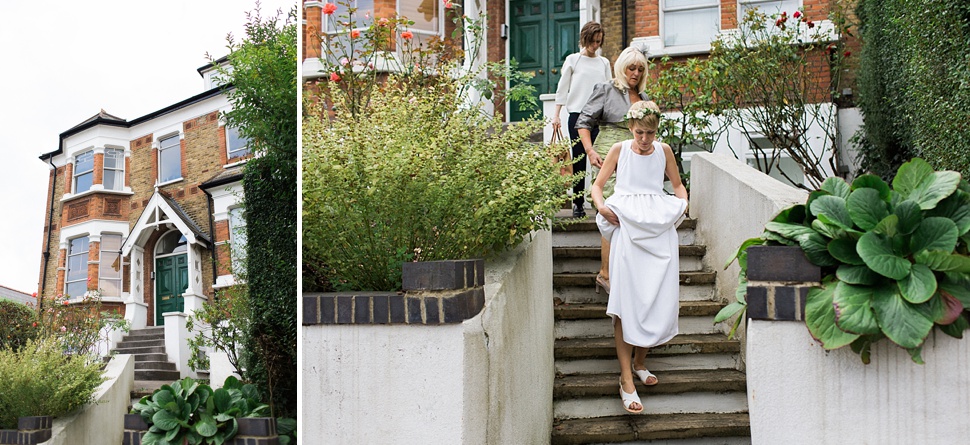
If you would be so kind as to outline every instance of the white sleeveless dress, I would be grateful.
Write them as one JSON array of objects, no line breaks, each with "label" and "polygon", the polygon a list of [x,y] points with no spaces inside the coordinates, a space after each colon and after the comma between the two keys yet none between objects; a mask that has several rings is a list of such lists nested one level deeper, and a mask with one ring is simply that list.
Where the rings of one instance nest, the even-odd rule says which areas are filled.
[{"label": "white sleeveless dress", "polygon": [[607,313],[622,323],[624,341],[631,345],[650,348],[665,343],[678,334],[679,296],[679,243],[676,227],[682,219],[687,203],[683,200],[665,193],[663,187],[666,158],[662,145],[655,141],[653,154],[641,156],[633,151],[631,139],[622,143],[617,166],[615,193],[604,202],[619,218],[620,226],[611,225],[602,215],[597,214],[597,224],[601,233],[611,244],[609,263],[610,291]]}]

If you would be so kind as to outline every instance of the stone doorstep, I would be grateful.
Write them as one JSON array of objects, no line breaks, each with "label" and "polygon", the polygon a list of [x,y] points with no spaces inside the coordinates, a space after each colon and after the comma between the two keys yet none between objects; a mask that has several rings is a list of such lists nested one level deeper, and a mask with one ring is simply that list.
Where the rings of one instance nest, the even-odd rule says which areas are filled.
[{"label": "stone doorstep", "polygon": [[[573,258],[583,258],[600,259],[600,247],[553,247],[552,250],[554,260],[558,259]],[[679,245],[679,255],[682,257],[692,256],[693,257],[703,257],[706,253],[706,246],[700,245]]]},{"label": "stone doorstep", "polygon": [[149,347],[125,348],[116,348],[114,351],[120,354],[129,354],[133,355],[144,354],[157,354],[166,353],[164,346],[151,346]]},{"label": "stone doorstep", "polygon": [[[605,319],[611,318],[606,313],[607,304],[603,303],[594,303],[574,304],[562,303],[554,306],[555,320]],[[712,301],[680,301],[679,316],[713,316],[717,314],[724,305],[720,303]]]},{"label": "stone doorstep", "polygon": [[[553,287],[559,287],[574,286],[591,287],[595,286],[596,273],[564,273],[560,274],[553,274]],[[716,276],[716,272],[680,272],[680,285],[697,285],[714,283]]]},{"label": "stone doorstep", "polygon": [[164,339],[144,340],[131,340],[127,338],[117,343],[116,349],[138,348],[143,347],[149,347],[164,346]]},{"label": "stone doorstep", "polygon": [[161,370],[176,371],[177,369],[175,364],[171,362],[165,361],[137,361],[135,364],[135,371],[148,370]]},{"label": "stone doorstep", "polygon": [[643,440],[685,439],[689,438],[750,436],[750,430],[748,413],[695,413],[693,414],[666,414],[646,416],[638,415],[619,416],[588,419],[575,419],[562,421],[554,424],[552,431],[552,445],[573,445],[595,443],[610,443]]},{"label": "stone doorstep", "polygon": [[[725,334],[690,334],[688,335],[678,335],[666,344],[650,349],[649,356],[663,356],[693,354],[732,353],[740,352],[740,342],[736,340],[729,340]],[[610,337],[601,337],[566,339],[555,340],[554,353],[555,360],[574,359],[587,359],[598,358],[615,359],[616,353],[614,338]]]},{"label": "stone doorstep", "polygon": [[[680,394],[694,392],[746,392],[746,378],[744,373],[733,369],[709,370],[654,371],[660,383],[653,386],[647,386],[638,381],[636,383],[638,393],[642,396],[653,394]],[[557,377],[554,382],[554,399],[560,399],[609,396],[617,395],[617,384],[618,372],[602,374],[586,374]]]}]

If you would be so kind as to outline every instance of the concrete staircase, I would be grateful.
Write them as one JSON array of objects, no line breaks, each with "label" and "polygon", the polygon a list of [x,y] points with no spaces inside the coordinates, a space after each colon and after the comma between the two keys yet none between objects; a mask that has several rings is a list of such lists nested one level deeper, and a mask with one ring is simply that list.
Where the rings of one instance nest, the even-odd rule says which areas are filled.
[{"label": "concrete staircase", "polygon": [[131,394],[132,402],[138,401],[143,396],[148,395],[165,384],[169,384],[180,379],[180,374],[174,363],[169,363],[164,344],[164,327],[150,327],[142,329],[131,330],[117,346],[116,352],[122,354],[133,354],[135,359],[135,387]]},{"label": "concrete staircase", "polygon": [[745,375],[738,370],[740,343],[728,338],[713,325],[713,318],[723,304],[713,301],[715,272],[704,271],[702,259],[707,249],[694,243],[695,220],[685,220],[678,229],[680,240],[680,334],[667,344],[651,349],[647,357],[647,366],[659,378],[659,385],[649,387],[636,383],[645,408],[643,414],[633,415],[624,411],[618,393],[618,367],[610,318],[605,314],[608,294],[594,292],[595,277],[600,263],[600,236],[591,217],[582,222],[553,228],[553,281],[555,301],[555,350],[554,421],[551,444],[603,444],[608,443],[689,445],[712,444],[750,444]]}]

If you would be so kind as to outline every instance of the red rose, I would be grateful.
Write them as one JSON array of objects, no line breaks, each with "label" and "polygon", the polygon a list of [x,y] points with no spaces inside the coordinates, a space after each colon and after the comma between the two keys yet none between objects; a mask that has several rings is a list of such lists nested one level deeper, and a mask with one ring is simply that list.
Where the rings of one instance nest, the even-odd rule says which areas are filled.
[{"label": "red rose", "polygon": [[849,51],[845,51],[844,53],[844,57],[849,57],[851,54],[851,52]]},{"label": "red rose", "polygon": [[800,11],[795,11],[792,16],[792,17],[796,18],[796,19],[800,17],[801,15]]},{"label": "red rose", "polygon": [[811,21],[809,21],[808,20],[807,25],[809,28],[814,28],[815,24]]},{"label": "red rose", "polygon": [[358,38],[360,35],[360,31],[355,29],[356,30],[352,30],[350,34],[352,38]]},{"label": "red rose", "polygon": [[334,82],[339,82],[341,79],[341,77],[335,72],[330,74],[330,80]]},{"label": "red rose", "polygon": [[335,4],[331,3],[325,3],[323,7],[323,10],[324,14],[328,15],[332,15],[337,10],[337,6]]},{"label": "red rose", "polygon": [[409,39],[413,38],[413,33],[409,31],[403,31],[405,32],[401,33],[401,37],[406,40],[411,40]]}]

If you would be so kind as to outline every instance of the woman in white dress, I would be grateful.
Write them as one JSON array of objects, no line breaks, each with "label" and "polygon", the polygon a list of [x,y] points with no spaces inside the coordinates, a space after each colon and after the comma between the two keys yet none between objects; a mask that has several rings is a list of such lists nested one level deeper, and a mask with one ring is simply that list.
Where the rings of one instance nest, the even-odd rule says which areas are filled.
[{"label": "woman in white dress", "polygon": [[[616,349],[620,367],[620,394],[625,410],[637,414],[643,410],[633,379],[634,374],[646,385],[658,384],[658,380],[645,366],[647,349],[667,342],[678,334],[679,290],[679,254],[676,227],[687,212],[688,194],[681,180],[671,147],[655,140],[660,118],[659,108],[651,100],[633,103],[625,118],[633,138],[614,144],[610,149],[592,187],[592,199],[598,211],[597,223],[602,235],[610,244],[609,274],[611,283],[607,312],[613,319]],[[603,186],[615,171],[617,176],[614,193],[604,201]],[[663,191],[664,175],[670,180],[675,196],[668,195]]]}]

